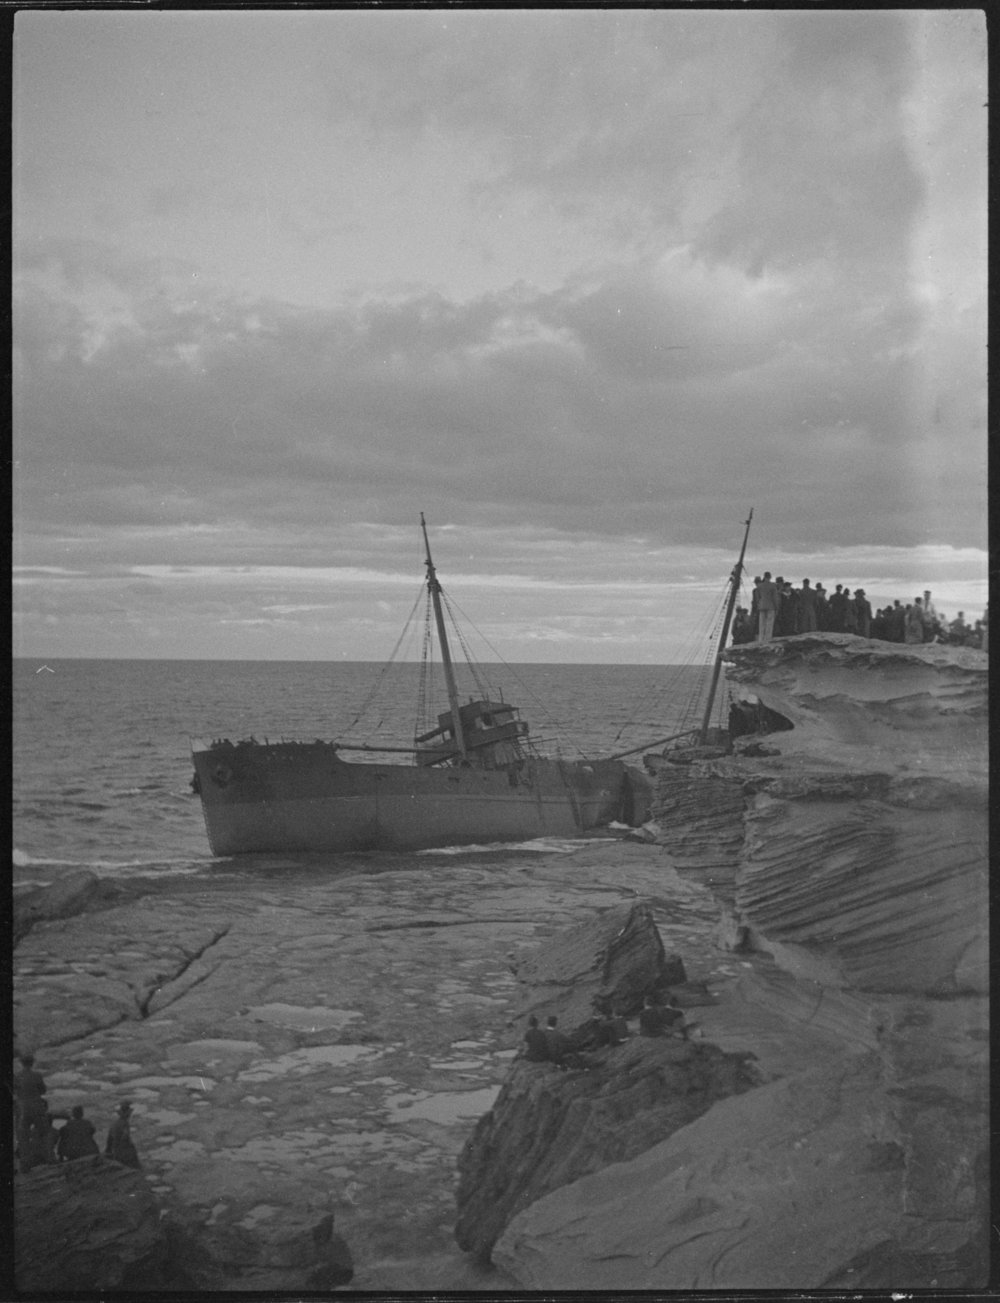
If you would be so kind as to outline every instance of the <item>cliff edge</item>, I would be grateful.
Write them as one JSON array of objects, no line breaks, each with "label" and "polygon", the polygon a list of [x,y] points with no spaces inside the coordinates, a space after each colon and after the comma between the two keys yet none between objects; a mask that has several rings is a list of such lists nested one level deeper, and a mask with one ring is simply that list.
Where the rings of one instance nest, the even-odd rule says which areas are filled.
[{"label": "cliff edge", "polygon": [[724,1289],[979,1288],[988,1273],[987,656],[970,649],[889,644],[838,634],[809,634],[730,650],[728,677],[743,705],[736,713],[749,727],[730,757],[650,757],[658,788],[653,814],[671,864],[708,882],[720,902],[719,942],[740,956],[745,974],[700,1013],[703,1036],[724,1052],[753,1054],[761,1084],[720,1101],[637,1156],[602,1167],[547,1194],[514,1216],[493,1249],[493,1260],[527,1289]]}]

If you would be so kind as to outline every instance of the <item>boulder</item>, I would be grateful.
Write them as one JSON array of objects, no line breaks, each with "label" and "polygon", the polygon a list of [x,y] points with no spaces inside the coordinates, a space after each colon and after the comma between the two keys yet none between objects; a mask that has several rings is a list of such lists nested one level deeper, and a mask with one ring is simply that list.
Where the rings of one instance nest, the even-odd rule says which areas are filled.
[{"label": "boulder", "polygon": [[100,893],[101,882],[97,875],[88,870],[80,869],[56,880],[52,883],[19,893],[13,898],[13,940],[15,947],[37,922],[50,919],[66,918],[83,911]]},{"label": "boulder", "polygon": [[593,1015],[593,1001],[599,997],[607,1001],[617,1014],[629,1014],[641,1007],[645,994],[654,988],[684,981],[683,964],[679,956],[667,956],[649,906],[643,900],[606,909],[549,939],[513,965],[515,975],[529,990],[525,1012],[556,1014],[563,1029],[578,1027]]},{"label": "boulder", "polygon": [[[909,1158],[906,1145],[886,1130],[887,1105],[877,1055],[841,1060],[833,1056],[816,1068],[725,1100],[646,1152],[557,1189],[513,1218],[493,1250],[494,1262],[529,1290],[654,1291],[780,1291],[784,1297],[804,1289],[913,1288],[983,1287],[988,1279],[984,1224],[942,1215],[934,1228],[913,1218],[902,1195]],[[986,1144],[976,1160],[980,1199],[986,1195]]]},{"label": "boulder", "polygon": [[491,1111],[482,1118],[460,1155],[455,1234],[460,1247],[485,1261],[509,1220],[546,1194],[610,1164],[625,1161],[653,1146],[709,1109],[715,1101],[750,1089],[759,1079],[748,1054],[728,1054],[705,1042],[636,1037],[619,1046],[590,1053],[588,1070],[564,1071],[551,1064],[516,1061]]},{"label": "boulder", "polygon": [[[828,1066],[796,1081],[778,1081],[724,1100],[688,1125],[634,1157],[556,1190],[512,1220],[493,1252],[498,1266],[513,1274],[523,1289],[619,1291],[784,1290],[821,1286],[856,1254],[884,1242],[899,1221],[898,1180],[882,1149],[872,1149],[866,1105],[878,1075],[871,1063],[861,1073]],[[840,1107],[846,1095],[853,1107]]]},{"label": "boulder", "polygon": [[41,1166],[14,1177],[15,1245],[15,1280],[18,1291],[66,1294],[73,1291],[119,1290],[154,1288],[166,1275],[167,1243],[158,1203],[142,1173],[97,1155],[67,1163]]},{"label": "boulder", "polygon": [[353,1277],[353,1265],[350,1252],[344,1240],[333,1231],[334,1217],[330,1212],[320,1215],[311,1210],[282,1208],[275,1217],[261,1220],[250,1226],[240,1224],[203,1226],[197,1231],[189,1227],[218,1269],[296,1269],[300,1284],[305,1285],[305,1275],[322,1279],[331,1284],[345,1284]]},{"label": "boulder", "polygon": [[586,1034],[598,1001],[621,1018],[641,1010],[646,995],[671,989],[682,994],[686,1005],[712,1004],[712,997],[703,985],[688,983],[682,957],[666,954],[648,903],[640,900],[604,910],[552,937],[514,965],[517,978],[528,987],[525,1011],[556,1015],[571,1044],[585,1048],[571,1058],[569,1071],[552,1064],[516,1059],[492,1109],[480,1121],[460,1156],[455,1235],[460,1246],[484,1262],[509,1219],[542,1195],[604,1165],[638,1154],[709,1108],[715,1100],[748,1089],[760,1079],[746,1054],[676,1037],[635,1037],[618,1046],[586,1049]]}]

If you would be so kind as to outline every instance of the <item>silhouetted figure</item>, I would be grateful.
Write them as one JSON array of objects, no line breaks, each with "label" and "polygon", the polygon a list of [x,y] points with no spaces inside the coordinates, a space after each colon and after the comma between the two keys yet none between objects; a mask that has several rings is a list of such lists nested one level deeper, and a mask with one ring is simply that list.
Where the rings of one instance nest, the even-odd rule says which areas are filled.
[{"label": "silhouetted figure", "polygon": [[820,582],[815,585],[816,599],[816,610],[817,630],[822,631],[829,630],[829,605],[825,588]]},{"label": "silhouetted figure", "polygon": [[118,1106],[117,1115],[110,1125],[105,1148],[105,1155],[118,1162],[140,1170],[140,1164],[136,1150],[131,1138],[130,1128],[131,1104],[123,1103]]},{"label": "silhouetted figure", "polygon": [[862,637],[869,638],[872,634],[872,609],[863,589],[859,588],[855,590],[854,601],[856,614],[857,632]]},{"label": "silhouetted figure", "polygon": [[662,1005],[656,1004],[651,996],[647,996],[639,1016],[639,1025],[640,1035],[650,1037],[671,1034],[680,1034],[687,1040],[688,1034],[682,1010],[672,1004]]},{"label": "silhouetted figure", "polygon": [[847,597],[843,590],[843,585],[837,584],[834,592],[830,597],[828,603],[828,626],[830,631],[837,632],[845,632],[845,625]]},{"label": "silhouetted figure", "polygon": [[845,589],[844,594],[843,618],[844,620],[844,631],[855,635],[858,631],[856,600],[852,597],[849,589]]},{"label": "silhouetted figure", "polygon": [[810,586],[810,579],[804,578],[798,594],[798,619],[796,627],[798,633],[812,632],[817,630],[817,591]]},{"label": "silhouetted figure", "polygon": [[914,599],[914,604],[906,609],[905,620],[905,643],[910,644],[924,643],[924,621],[922,607],[922,601],[919,597]]},{"label": "silhouetted figure", "polygon": [[623,1018],[607,1013],[600,1017],[595,1035],[595,1041],[598,1046],[616,1046],[622,1044],[629,1036],[627,1023]]},{"label": "silhouetted figure", "polygon": [[14,1079],[14,1094],[17,1116],[17,1142],[22,1173],[30,1171],[32,1166],[44,1161],[50,1125],[45,1097],[46,1085],[41,1075],[34,1067],[34,1057],[31,1053],[20,1056],[21,1069]]},{"label": "silhouetted figure", "polygon": [[570,1038],[557,1029],[557,1016],[549,1016],[544,1033],[547,1044],[549,1058],[553,1063],[562,1068],[572,1067],[579,1068],[585,1068],[590,1066],[582,1056],[577,1053]]},{"label": "silhouetted figure", "polygon": [[905,622],[906,612],[902,605],[900,599],[895,599],[892,608],[888,614],[889,640],[900,643],[905,642]]},{"label": "silhouetted figure", "polygon": [[763,643],[769,642],[773,636],[774,626],[780,599],[776,584],[771,580],[771,571],[765,571],[763,578],[755,589],[756,602],[759,615],[758,634],[758,642]]},{"label": "silhouetted figure", "polygon": [[790,583],[780,576],[775,581],[778,591],[779,604],[774,626],[774,636],[793,636],[797,631],[797,594]]},{"label": "silhouetted figure", "polygon": [[525,1059],[531,1062],[542,1062],[549,1061],[550,1057],[546,1033],[539,1027],[538,1018],[532,1014],[529,1018],[529,1024],[523,1038],[525,1045],[524,1055]]},{"label": "silhouetted figure", "polygon": [[734,645],[746,644],[753,641],[753,627],[750,614],[745,607],[737,607],[735,614],[732,629],[732,641]]},{"label": "silhouetted figure", "polygon": [[63,1161],[71,1161],[76,1159],[99,1154],[99,1147],[95,1138],[95,1126],[90,1120],[85,1118],[83,1108],[78,1105],[73,1107],[71,1118],[58,1133],[57,1144],[57,1157]]}]

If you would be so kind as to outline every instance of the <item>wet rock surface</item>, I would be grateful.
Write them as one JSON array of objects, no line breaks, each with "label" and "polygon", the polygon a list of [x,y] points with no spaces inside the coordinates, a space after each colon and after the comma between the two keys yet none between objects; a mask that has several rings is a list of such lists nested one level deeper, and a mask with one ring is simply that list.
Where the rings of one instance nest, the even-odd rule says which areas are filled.
[{"label": "wet rock surface", "polygon": [[97,1126],[101,1145],[118,1101],[133,1102],[132,1134],[176,1251],[219,1288],[303,1289],[314,1262],[292,1279],[268,1249],[332,1214],[353,1261],[352,1290],[485,1290],[516,1287],[499,1271],[486,1272],[457,1248],[453,1233],[458,1154],[499,1091],[521,1040],[521,988],[512,969],[533,948],[606,909],[645,899],[666,950],[687,957],[690,976],[725,987],[741,970],[740,962],[711,948],[716,907],[704,888],[674,875],[662,849],[608,839],[497,854],[359,857],[347,863],[264,862],[250,867],[218,866],[212,875],[134,884],[112,905],[96,912],[37,924],[15,951],[15,1029],[19,1048],[34,1050],[55,1110],[82,1104]]}]

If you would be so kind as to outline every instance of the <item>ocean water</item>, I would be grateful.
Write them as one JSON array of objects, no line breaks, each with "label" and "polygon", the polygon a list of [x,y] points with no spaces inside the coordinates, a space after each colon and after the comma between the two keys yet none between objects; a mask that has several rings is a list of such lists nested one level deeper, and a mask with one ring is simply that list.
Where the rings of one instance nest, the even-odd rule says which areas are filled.
[{"label": "ocean water", "polygon": [[[241,662],[65,659],[45,662],[17,658],[13,667],[13,883],[46,882],[83,865],[104,876],[207,873],[213,867],[198,799],[190,790],[192,738],[327,739],[405,746],[448,705],[442,691],[427,694],[420,712],[421,667],[413,664],[386,666],[364,662]],[[533,664],[480,667],[486,686],[520,708],[542,752],[571,759],[609,755],[648,744],[699,722],[698,692],[705,675],[691,667]],[[474,682],[459,680],[462,699],[477,691]],[[377,758],[406,764],[406,757],[389,754]]]}]

